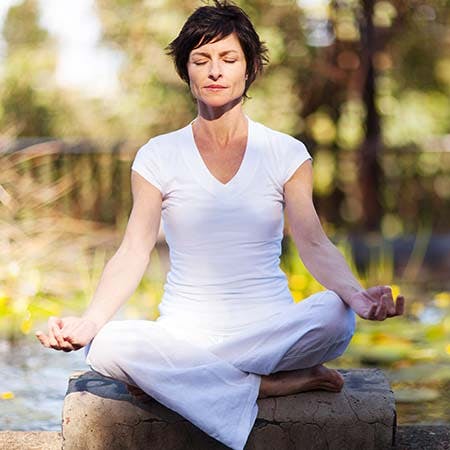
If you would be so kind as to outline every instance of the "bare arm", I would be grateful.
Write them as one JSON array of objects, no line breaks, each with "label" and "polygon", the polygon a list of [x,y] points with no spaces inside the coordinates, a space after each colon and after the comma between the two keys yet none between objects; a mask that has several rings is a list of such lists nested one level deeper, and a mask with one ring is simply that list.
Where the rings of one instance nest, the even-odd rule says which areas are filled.
[{"label": "bare arm", "polygon": [[379,320],[403,313],[403,297],[399,297],[394,307],[391,289],[385,286],[378,286],[364,290],[351,271],[342,254],[328,238],[324,232],[312,201],[312,165],[309,160],[301,165],[290,179],[285,183],[284,190],[287,215],[293,238],[302,260],[309,271],[326,288],[334,291],[363,318]]},{"label": "bare arm", "polygon": [[140,175],[132,170],[131,180],[132,184],[133,206],[123,239],[117,251],[105,266],[98,285],[90,304],[83,316],[95,322],[100,329],[129,298],[137,287],[148,265],[150,254],[155,245],[160,224],[162,199],[159,190],[149,183]]},{"label": "bare arm", "polygon": [[51,317],[48,322],[48,336],[40,331],[36,331],[36,336],[45,347],[51,347],[57,350],[69,351],[79,349],[88,343],[102,327],[130,297],[137,287],[148,265],[150,254],[156,242],[161,218],[162,197],[160,191],[136,172],[132,171],[131,179],[133,199],[133,206],[121,244],[116,252],[105,266],[93,297],[82,317],[69,317],[63,318]]},{"label": "bare arm", "polygon": [[324,286],[336,292],[346,302],[354,292],[361,291],[362,287],[354,276],[341,253],[328,238],[323,230],[312,201],[312,165],[310,161],[305,161],[284,186],[285,192],[286,211],[292,236],[304,264],[314,277]]}]

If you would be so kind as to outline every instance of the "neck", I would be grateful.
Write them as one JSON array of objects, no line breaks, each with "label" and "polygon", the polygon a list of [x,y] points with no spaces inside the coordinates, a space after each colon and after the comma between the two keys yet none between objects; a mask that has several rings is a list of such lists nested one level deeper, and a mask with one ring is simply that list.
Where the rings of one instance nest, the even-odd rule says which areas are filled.
[{"label": "neck", "polygon": [[198,114],[192,126],[195,132],[202,135],[213,143],[224,146],[233,139],[246,134],[247,130],[247,120],[243,111],[241,101],[231,106],[229,104],[219,108],[210,107],[198,101]]}]

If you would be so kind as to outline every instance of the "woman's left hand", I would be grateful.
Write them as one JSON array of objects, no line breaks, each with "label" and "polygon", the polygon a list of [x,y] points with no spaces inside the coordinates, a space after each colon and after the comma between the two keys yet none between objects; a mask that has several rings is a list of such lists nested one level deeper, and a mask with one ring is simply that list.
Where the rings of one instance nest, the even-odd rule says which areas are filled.
[{"label": "woman's left hand", "polygon": [[399,295],[396,299],[394,305],[394,300],[392,296],[392,289],[388,286],[376,286],[355,293],[351,296],[348,303],[353,310],[361,317],[368,320],[375,320],[382,321],[387,318],[402,315],[404,311],[405,300],[403,296]]}]

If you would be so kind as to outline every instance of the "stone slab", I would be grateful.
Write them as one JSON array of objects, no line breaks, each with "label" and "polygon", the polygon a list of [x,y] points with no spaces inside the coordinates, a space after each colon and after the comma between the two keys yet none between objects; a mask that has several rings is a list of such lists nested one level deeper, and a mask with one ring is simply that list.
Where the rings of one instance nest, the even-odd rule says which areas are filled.
[{"label": "stone slab", "polygon": [[[394,396],[387,379],[380,369],[339,369],[345,380],[344,388],[339,394],[319,390],[284,396],[258,399],[259,413],[245,450],[324,450],[387,450],[395,443],[396,418]],[[64,403],[62,424],[63,450],[135,449],[146,448],[170,450],[199,449],[204,450],[228,448],[200,430],[180,415],[167,408],[149,396],[136,397],[129,394],[125,384],[91,371],[75,374],[71,377]]]},{"label": "stone slab", "polygon": [[[445,425],[427,424],[411,424],[398,426],[396,436],[396,444],[388,450],[450,450],[450,445],[449,437],[450,429],[450,424]],[[44,431],[0,431],[0,450],[52,450],[61,449],[62,445],[62,436],[60,432]]]},{"label": "stone slab", "polygon": [[60,450],[62,445],[62,436],[60,432],[53,432],[49,431],[45,432],[39,431],[0,431],[0,450]]}]

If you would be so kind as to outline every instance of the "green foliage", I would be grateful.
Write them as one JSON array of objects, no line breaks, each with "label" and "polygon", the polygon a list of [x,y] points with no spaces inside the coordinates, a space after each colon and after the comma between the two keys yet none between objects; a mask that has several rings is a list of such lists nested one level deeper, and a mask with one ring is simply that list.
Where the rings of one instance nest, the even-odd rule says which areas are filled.
[{"label": "green foliage", "polygon": [[[109,47],[123,57],[119,75],[121,88],[115,97],[94,99],[55,84],[57,54],[55,41],[39,23],[39,9],[35,0],[25,0],[9,9],[2,32],[6,42],[6,56],[0,76],[0,132],[6,136],[78,136],[100,140],[111,147],[114,142],[128,140],[135,148],[152,136],[184,126],[196,113],[196,107],[186,84],[179,79],[164,49],[178,33],[187,17],[198,7],[212,2],[161,0],[96,0],[96,9],[101,23],[102,45]],[[366,145],[368,92],[364,92],[364,74],[368,48],[360,44],[366,18],[359,2],[337,2],[325,8],[292,1],[243,0],[235,2],[248,13],[261,37],[269,47],[271,60],[263,76],[252,85],[244,109],[251,117],[273,128],[294,135],[305,142],[314,157],[317,204],[322,217],[335,225],[357,231],[361,230],[367,213],[361,189],[365,179],[360,179],[362,146]],[[449,167],[444,137],[449,133],[450,109],[447,99],[450,87],[448,50],[441,29],[449,20],[442,2],[431,0],[424,9],[418,3],[407,7],[402,2],[376,2],[373,17],[378,41],[376,54],[372,58],[376,77],[373,96],[381,128],[378,160],[383,170],[377,197],[383,209],[379,215],[379,229],[388,239],[404,233],[416,234],[420,223],[429,223],[434,232],[448,230],[449,182]],[[312,19],[327,21],[331,27],[330,40],[319,46],[310,23]]]},{"label": "green foliage", "polygon": [[12,53],[21,49],[21,47],[32,45],[36,46],[45,44],[49,39],[48,32],[38,24],[39,14],[38,2],[35,0],[26,0],[15,6],[9,8],[3,29],[3,36],[7,44],[9,53]]}]

